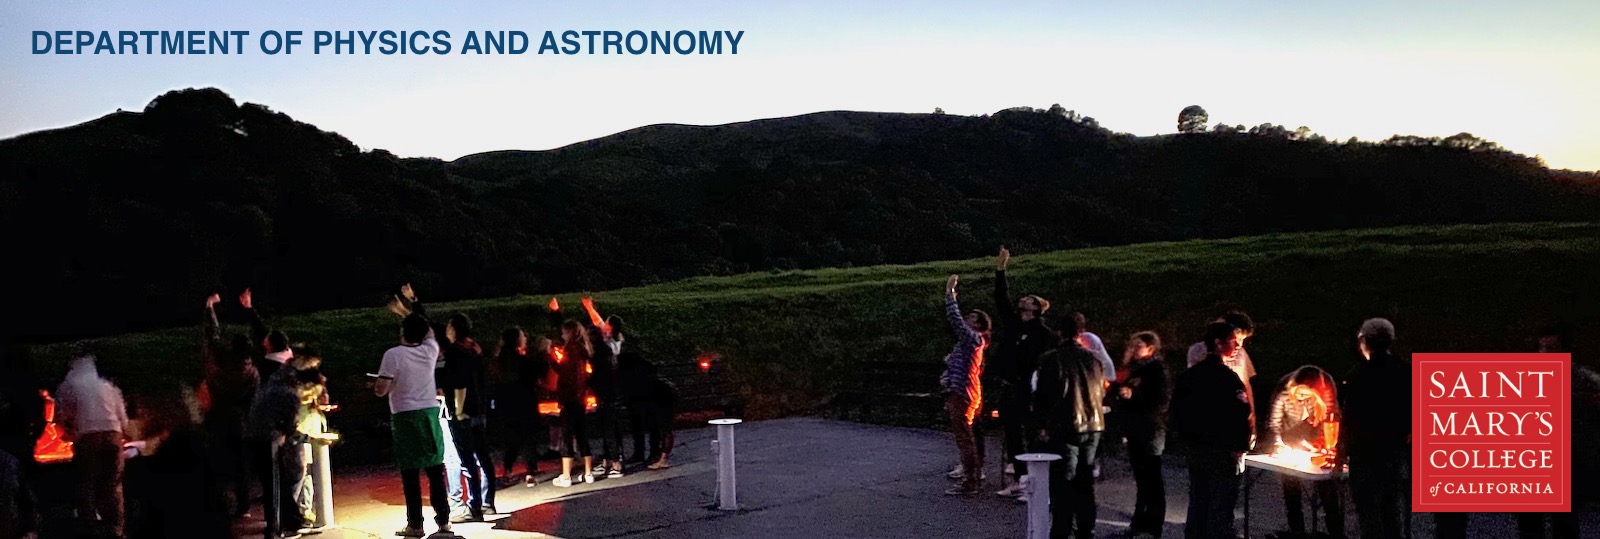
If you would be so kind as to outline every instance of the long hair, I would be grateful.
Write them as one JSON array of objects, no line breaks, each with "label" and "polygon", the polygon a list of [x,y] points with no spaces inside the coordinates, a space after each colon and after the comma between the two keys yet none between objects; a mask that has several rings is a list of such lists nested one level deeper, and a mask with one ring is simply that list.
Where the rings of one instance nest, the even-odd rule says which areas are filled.
[{"label": "long hair", "polygon": [[588,332],[583,324],[574,319],[569,319],[562,323],[562,330],[564,334],[571,330],[573,338],[563,345],[577,345],[581,347],[586,356],[592,357],[594,352],[593,347],[590,341]]},{"label": "long hair", "polygon": [[[489,362],[490,377],[494,380],[504,380],[509,372],[513,372],[516,367],[515,362],[522,358],[517,354],[518,342],[525,334],[520,326],[512,326],[503,331],[494,351],[495,361]],[[530,356],[532,342],[530,342]]]},{"label": "long hair", "polygon": [[1336,408],[1337,404],[1335,390],[1335,384],[1330,374],[1315,365],[1305,365],[1297,369],[1291,375],[1285,390],[1291,391],[1297,387],[1306,387],[1318,395],[1318,402],[1314,403],[1315,415],[1318,419],[1327,417],[1327,411],[1331,408]]},{"label": "long hair", "polygon": [[512,326],[503,331],[495,349],[494,355],[499,358],[506,358],[517,353],[518,342],[525,334],[524,330],[519,326]]}]

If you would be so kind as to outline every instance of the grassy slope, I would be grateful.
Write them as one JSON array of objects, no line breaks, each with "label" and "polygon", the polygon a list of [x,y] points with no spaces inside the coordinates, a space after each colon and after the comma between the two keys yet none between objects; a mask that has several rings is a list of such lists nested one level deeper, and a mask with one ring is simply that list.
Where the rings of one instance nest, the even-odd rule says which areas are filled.
[{"label": "grassy slope", "polygon": [[[1600,279],[1600,224],[1511,224],[1363,230],[1140,245],[1018,255],[1011,268],[1013,293],[1034,293],[1084,312],[1115,354],[1130,331],[1156,329],[1174,351],[1194,340],[1204,320],[1227,307],[1245,307],[1260,326],[1251,348],[1264,384],[1305,363],[1319,363],[1339,375],[1354,363],[1354,331],[1365,316],[1393,318],[1404,351],[1488,351],[1530,349],[1532,332],[1556,316],[1576,320],[1586,336],[1600,335]],[[941,313],[941,286],[946,274],[962,273],[963,307],[991,309],[992,260],[985,258],[913,265],[756,274],[696,279],[595,294],[602,313],[622,315],[633,330],[630,343],[659,361],[687,361],[701,351],[719,351],[752,390],[750,415],[785,413],[850,383],[851,365],[865,360],[940,361],[953,340]],[[398,329],[393,316],[377,307],[300,316],[276,321],[294,340],[310,342],[324,351],[335,398],[347,407],[335,421],[350,428],[383,415],[383,404],[362,390],[362,372],[374,370],[382,351],[393,343]],[[106,340],[108,361],[115,363],[133,394],[160,381],[198,377],[193,330],[128,335]],[[437,312],[470,311],[488,349],[501,328],[514,323],[547,335],[542,298],[516,297],[436,305]],[[43,350],[46,376],[60,377],[64,358],[61,346]],[[566,293],[561,300],[575,309],[577,296]]]}]

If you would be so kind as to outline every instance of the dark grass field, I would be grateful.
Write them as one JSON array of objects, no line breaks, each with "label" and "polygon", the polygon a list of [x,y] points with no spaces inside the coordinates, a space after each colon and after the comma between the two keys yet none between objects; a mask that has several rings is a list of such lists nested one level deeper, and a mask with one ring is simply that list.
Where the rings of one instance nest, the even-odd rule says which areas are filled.
[{"label": "dark grass field", "polygon": [[[1538,328],[1560,318],[1579,324],[1581,341],[1600,334],[1600,224],[1467,225],[1302,233],[1037,253],[1015,253],[1010,270],[1013,294],[1034,293],[1087,314],[1090,326],[1116,355],[1130,332],[1150,329],[1160,333],[1175,363],[1211,317],[1232,307],[1252,314],[1259,328],[1249,347],[1259,370],[1258,392],[1301,364],[1317,364],[1340,376],[1357,362],[1354,334],[1363,318],[1382,315],[1395,321],[1400,352],[1531,350]],[[954,339],[943,317],[941,289],[946,275],[960,273],[963,308],[993,309],[991,257],[910,265],[761,273],[683,281],[594,293],[600,311],[627,319],[628,344],[659,363],[687,362],[707,353],[717,353],[741,383],[751,418],[814,413],[834,395],[880,382],[856,379],[862,362],[940,362]],[[379,458],[388,437],[380,432],[387,408],[364,387],[364,372],[375,370],[383,351],[397,341],[398,321],[378,304],[369,309],[333,311],[268,320],[324,353],[332,397],[344,407],[331,421],[348,436],[336,459],[347,463]],[[113,337],[102,341],[104,363],[133,397],[199,379],[197,327]],[[503,328],[516,323],[536,334],[555,335],[543,313],[548,297],[515,297],[433,305],[435,314],[463,311],[472,315],[487,350]],[[39,349],[41,374],[53,383],[65,372],[66,348],[56,344]],[[559,295],[570,316],[577,314],[579,293]],[[270,308],[270,296],[257,301]]]}]

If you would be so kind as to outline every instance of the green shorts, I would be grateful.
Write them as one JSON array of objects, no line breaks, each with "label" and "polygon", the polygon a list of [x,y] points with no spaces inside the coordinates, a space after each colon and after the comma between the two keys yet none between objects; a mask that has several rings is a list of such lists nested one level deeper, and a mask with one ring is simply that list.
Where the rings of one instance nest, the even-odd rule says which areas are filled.
[{"label": "green shorts", "polygon": [[438,406],[424,409],[411,411],[392,415],[392,426],[396,467],[402,470],[422,469],[443,464],[444,447]]}]

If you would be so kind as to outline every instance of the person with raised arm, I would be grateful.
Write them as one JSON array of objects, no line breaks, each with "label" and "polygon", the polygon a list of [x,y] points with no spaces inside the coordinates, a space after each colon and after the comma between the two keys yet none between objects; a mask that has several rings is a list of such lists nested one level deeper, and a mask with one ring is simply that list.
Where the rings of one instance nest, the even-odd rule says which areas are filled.
[{"label": "person with raised arm", "polygon": [[396,465],[400,472],[406,507],[406,525],[395,534],[402,537],[424,537],[420,476],[426,473],[429,483],[429,496],[438,530],[434,535],[441,539],[454,536],[450,530],[450,510],[446,492],[444,459],[445,439],[439,419],[441,412],[438,404],[434,369],[440,355],[440,348],[428,319],[419,313],[411,312],[399,296],[390,305],[391,310],[403,315],[399,344],[385,352],[374,386],[374,395],[387,398],[390,407]]},{"label": "person with raised arm", "polygon": [[1022,493],[1018,477],[1026,471],[1026,465],[1014,458],[1025,452],[1026,426],[1032,423],[1030,408],[1030,381],[1038,365],[1038,358],[1051,349],[1055,338],[1042,317],[1050,308],[1050,302],[1037,295],[1026,294],[1012,302],[1006,270],[1012,253],[1002,246],[997,257],[994,297],[997,320],[987,370],[995,374],[990,379],[998,382],[1000,396],[998,410],[1003,430],[1003,453],[1005,461],[1003,472],[1010,475],[1004,488],[996,494],[1003,496],[1020,497]]},{"label": "person with raised arm", "polygon": [[207,408],[204,414],[203,427],[208,436],[214,460],[222,477],[231,484],[234,497],[233,517],[240,518],[247,516],[250,505],[249,466],[244,439],[245,418],[262,380],[252,359],[250,344],[243,335],[235,335],[230,346],[224,346],[215,307],[221,302],[220,294],[212,294],[206,299],[202,320],[202,336],[201,345],[205,376],[201,393],[206,396]]},{"label": "person with raised arm", "polygon": [[246,312],[249,318],[251,327],[251,337],[258,347],[255,356],[255,364],[262,380],[266,380],[277,370],[288,363],[294,356],[288,336],[281,330],[268,327],[255,308],[252,289],[246,288],[238,297],[239,304]]},{"label": "person with raised arm", "polygon": [[618,383],[618,372],[615,349],[611,346],[612,329],[598,312],[591,297],[585,296],[580,299],[589,320],[583,324],[593,355],[592,363],[593,371],[588,382],[597,399],[596,426],[602,440],[602,460],[591,472],[598,476],[603,474],[609,478],[623,477],[622,452],[622,432],[621,423],[626,413]]},{"label": "person with raised arm", "polygon": [[947,319],[957,334],[957,343],[945,359],[946,366],[940,380],[945,396],[946,412],[964,473],[958,478],[959,483],[945,493],[949,495],[971,495],[979,492],[983,477],[981,461],[972,427],[977,414],[982,408],[982,388],[981,379],[984,368],[985,349],[988,345],[992,321],[986,313],[976,310],[963,314],[957,299],[958,275],[950,275],[945,286],[945,307]]}]

